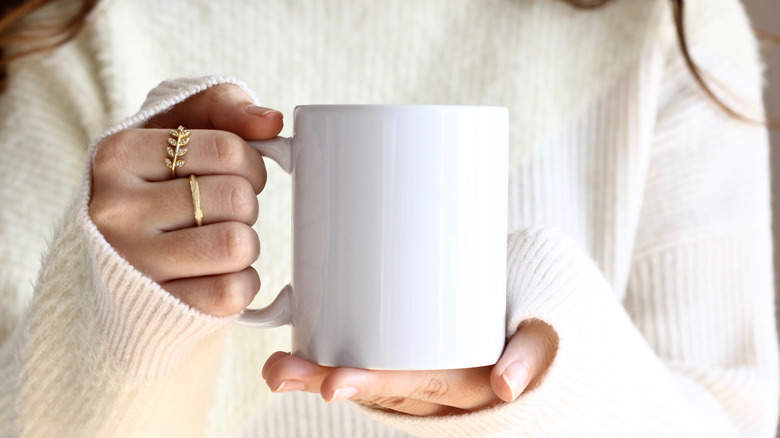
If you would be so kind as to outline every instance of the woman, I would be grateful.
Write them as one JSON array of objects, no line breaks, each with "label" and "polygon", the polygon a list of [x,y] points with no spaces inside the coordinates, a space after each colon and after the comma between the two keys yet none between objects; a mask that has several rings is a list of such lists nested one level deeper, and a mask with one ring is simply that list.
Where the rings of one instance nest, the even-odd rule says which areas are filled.
[{"label": "woman", "polygon": [[[613,1],[596,11],[581,11],[556,0],[430,1],[357,4],[346,0],[308,3],[102,2],[79,35],[49,54],[27,56],[8,66],[8,88],[2,96],[2,291],[3,297],[1,430],[8,436],[396,436],[403,432],[431,436],[772,436],[778,411],[777,350],[773,311],[766,130],[731,116],[704,92],[678,49],[670,6],[664,1]],[[263,241],[263,290],[275,291],[288,275],[289,243],[284,179],[272,165],[267,169],[244,141],[286,133],[282,118],[298,103],[459,103],[504,105],[510,111],[510,211],[507,348],[494,368],[423,373],[396,373],[322,368],[279,351],[289,345],[283,330],[256,333],[230,324],[260,288],[253,264]],[[744,11],[736,0],[686,3],[686,37],[699,69],[739,97],[740,115],[760,107],[760,62]],[[164,164],[166,140],[180,123],[191,130],[189,152],[177,175]],[[204,224],[198,228],[192,214],[188,173],[200,175]],[[36,12],[40,20],[79,10],[72,2],[56,2]],[[358,409],[298,394],[268,395],[272,392],[318,392],[327,401],[354,399]],[[50,223],[63,216],[52,233]]]}]

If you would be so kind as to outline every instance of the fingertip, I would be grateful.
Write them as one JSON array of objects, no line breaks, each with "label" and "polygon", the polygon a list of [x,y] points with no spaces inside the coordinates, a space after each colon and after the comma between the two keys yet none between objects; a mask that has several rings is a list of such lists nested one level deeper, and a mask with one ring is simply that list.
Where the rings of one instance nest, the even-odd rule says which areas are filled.
[{"label": "fingertip", "polygon": [[269,120],[277,114],[283,116],[281,112],[277,110],[259,106],[254,104],[250,104],[243,109],[250,115],[262,118],[268,116]]},{"label": "fingertip", "polygon": [[307,386],[303,382],[295,380],[284,380],[275,388],[271,388],[272,392],[276,393],[280,393],[300,391],[305,390]]},{"label": "fingertip", "polygon": [[346,386],[348,387],[342,387],[337,389],[330,394],[326,394],[324,391],[322,394],[323,399],[327,402],[333,402],[345,400],[349,399],[357,395],[359,391],[358,392],[358,388]]},{"label": "fingertip", "polygon": [[[304,384],[304,390],[310,392],[320,392],[321,383],[330,371],[330,369],[319,365],[307,360],[288,353],[277,352],[269,358],[263,370],[263,375],[267,385],[272,391],[280,392],[280,388],[285,381],[296,381]],[[298,385],[289,384],[281,389],[296,390]]]},{"label": "fingertip", "polygon": [[280,360],[285,357],[291,354],[287,352],[277,351],[270,356],[266,361],[262,369],[261,375],[264,380],[268,380],[271,368]]},{"label": "fingertip", "polygon": [[232,84],[223,84],[204,91],[204,100],[208,106],[206,110],[209,120],[214,129],[224,130],[232,132],[247,140],[259,140],[273,138],[281,131],[282,123],[281,113],[272,109],[256,106],[247,92],[242,88]]},{"label": "fingertip", "polygon": [[516,400],[523,391],[527,388],[530,374],[528,366],[521,362],[512,362],[501,371],[497,378],[491,379],[491,384],[496,395],[504,401],[509,402]]},{"label": "fingertip", "polygon": [[247,140],[260,140],[272,138],[280,133],[283,125],[283,116],[279,111],[254,105],[252,97],[240,86],[229,83],[223,83],[211,87],[196,94],[177,104],[168,111],[154,116],[146,123],[145,128],[163,128],[167,129],[179,125],[183,125],[190,129],[212,129],[228,131],[232,132]]},{"label": "fingertip", "polygon": [[327,402],[343,400],[354,397],[359,391],[359,387],[364,386],[366,377],[370,375],[363,370],[352,368],[336,368],[322,381],[321,388],[321,396]]},{"label": "fingertip", "polygon": [[247,123],[244,128],[245,133],[244,137],[248,140],[261,140],[273,138],[279,134],[283,127],[283,115],[279,110],[258,106],[254,104],[250,104],[244,108],[244,112],[250,116]]}]

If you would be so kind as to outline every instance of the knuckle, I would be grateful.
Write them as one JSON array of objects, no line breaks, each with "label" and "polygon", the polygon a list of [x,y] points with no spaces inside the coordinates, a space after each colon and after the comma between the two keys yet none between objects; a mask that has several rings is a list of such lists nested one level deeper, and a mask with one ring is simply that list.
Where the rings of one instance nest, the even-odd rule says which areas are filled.
[{"label": "knuckle", "polygon": [[557,333],[551,328],[543,332],[543,336],[546,349],[547,352],[554,352],[558,349],[559,339]]},{"label": "knuckle", "polygon": [[123,211],[116,202],[111,202],[111,198],[101,197],[93,197],[89,205],[89,215],[96,227],[105,235],[107,230],[112,230],[114,225],[118,224],[123,216]]},{"label": "knuckle", "polygon": [[244,93],[242,89],[238,86],[234,84],[219,84],[215,86],[210,88],[206,91],[208,95],[209,103],[213,105],[219,104],[226,98],[236,95],[240,95]]},{"label": "knuckle", "polygon": [[547,324],[543,322],[539,322],[529,325],[532,334],[534,334],[533,341],[530,353],[532,356],[531,364],[537,364],[541,366],[549,365],[553,360],[557,352],[559,340],[556,332]]},{"label": "knuckle", "polygon": [[104,139],[96,148],[92,158],[92,167],[97,177],[103,169],[114,169],[123,165],[127,156],[127,148],[124,146],[131,142],[132,130],[122,130]]},{"label": "knuckle", "polygon": [[106,237],[135,231],[140,222],[130,219],[139,217],[128,213],[139,211],[143,212],[144,206],[138,202],[137,198],[127,191],[111,185],[94,182],[93,193],[88,205],[88,215],[100,232]]},{"label": "knuckle", "polygon": [[382,396],[380,397],[374,397],[366,399],[362,399],[361,402],[369,406],[374,407],[379,407],[399,411],[408,403],[408,399],[401,397],[396,397]]},{"label": "knuckle", "polygon": [[219,118],[226,105],[233,101],[248,100],[248,97],[242,88],[234,84],[219,84],[205,91],[205,97],[207,101],[207,117],[213,123],[214,120]]},{"label": "knuckle", "polygon": [[250,183],[244,179],[236,177],[228,179],[225,184],[224,191],[225,195],[223,199],[227,200],[229,204],[228,207],[233,215],[243,221],[253,221],[257,215],[258,205],[256,196]]},{"label": "knuckle", "polygon": [[216,135],[214,141],[215,160],[220,167],[225,170],[234,170],[239,168],[243,162],[242,149],[239,144],[235,135],[225,132]]},{"label": "knuckle", "polygon": [[425,379],[425,383],[411,394],[410,398],[418,400],[428,401],[437,399],[441,394],[445,394],[448,390],[449,384],[445,375],[437,373],[433,374],[429,374]]},{"label": "knuckle", "polygon": [[217,306],[229,314],[235,313],[243,309],[249,305],[248,294],[243,283],[237,275],[225,275],[216,278],[213,288],[213,292]]},{"label": "knuckle", "polygon": [[256,259],[259,254],[259,245],[257,237],[253,230],[248,225],[237,222],[231,222],[226,225],[223,242],[225,257],[237,268],[242,268],[248,266]]}]

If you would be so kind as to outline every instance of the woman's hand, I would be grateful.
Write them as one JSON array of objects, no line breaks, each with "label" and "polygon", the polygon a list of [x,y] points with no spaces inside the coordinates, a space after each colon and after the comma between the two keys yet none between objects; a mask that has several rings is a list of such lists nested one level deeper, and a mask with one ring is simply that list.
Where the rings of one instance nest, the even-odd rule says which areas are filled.
[{"label": "woman's hand", "polygon": [[534,320],[523,324],[509,341],[502,356],[494,366],[478,368],[428,371],[377,371],[348,368],[336,368],[324,367],[286,353],[276,352],[268,359],[261,374],[273,392],[305,391],[320,393],[326,401],[350,399],[372,407],[420,416],[449,415],[479,410],[517,399],[520,394],[536,385],[551,363],[557,351],[558,337],[554,330],[544,322]]},{"label": "woman's hand", "polygon": [[[258,237],[251,227],[258,215],[257,197],[266,183],[266,171],[261,155],[244,141],[273,138],[281,131],[282,113],[252,105],[251,100],[242,89],[233,85],[219,85],[197,94],[165,113],[149,121],[145,129],[131,129],[119,132],[103,140],[96,150],[92,163],[92,195],[89,206],[89,215],[109,243],[130,263],[185,303],[207,314],[225,316],[242,311],[252,300],[260,287],[259,275],[250,265],[258,258],[260,247]],[[191,130],[184,165],[176,169],[176,178],[166,164],[168,140],[179,124]],[[197,175],[203,215],[203,227],[196,226],[189,174]]]}]

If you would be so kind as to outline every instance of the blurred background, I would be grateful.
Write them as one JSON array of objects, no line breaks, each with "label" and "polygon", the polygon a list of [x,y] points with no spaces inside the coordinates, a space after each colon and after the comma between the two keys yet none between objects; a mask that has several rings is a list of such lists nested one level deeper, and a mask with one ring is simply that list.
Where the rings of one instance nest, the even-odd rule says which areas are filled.
[{"label": "blurred background", "polygon": [[[775,263],[776,281],[776,302],[780,303],[780,257],[780,226],[778,219],[780,215],[780,131],[771,132],[772,144],[771,152],[772,168],[772,184],[774,220]],[[769,117],[775,120],[780,120],[780,40],[777,44],[765,44],[764,55],[767,72],[768,86],[765,90],[765,102]],[[761,30],[771,33],[780,39],[780,0],[745,0],[744,2],[753,21],[754,26]],[[780,426],[776,435],[780,438]]]}]

